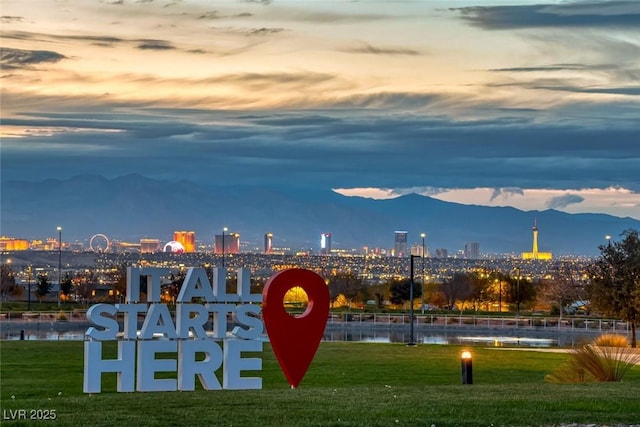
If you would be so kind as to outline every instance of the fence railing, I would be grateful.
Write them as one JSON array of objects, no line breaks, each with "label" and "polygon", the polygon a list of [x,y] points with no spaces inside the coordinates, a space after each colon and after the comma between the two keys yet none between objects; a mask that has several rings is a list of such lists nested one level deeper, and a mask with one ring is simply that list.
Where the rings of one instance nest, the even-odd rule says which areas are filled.
[{"label": "fence railing", "polygon": [[29,312],[14,312],[0,313],[0,321],[14,321],[37,322],[59,322],[74,321],[85,322],[87,321],[86,314],[86,310],[63,310],[59,311],[46,311],[41,312],[37,311]]},{"label": "fence railing", "polygon": [[[426,314],[416,313],[414,317],[414,326],[421,328],[466,328],[489,329],[507,329],[552,330],[570,331],[577,330],[605,332],[609,331],[630,332],[630,326],[628,322],[612,319],[597,319],[582,317],[564,317],[538,316],[496,317],[480,315]],[[382,313],[330,313],[327,325],[349,327],[355,326],[368,327],[383,327],[392,328],[410,324],[410,314]],[[45,322],[87,322],[86,310],[77,310],[70,310],[39,312],[14,312],[0,313],[0,321]],[[122,320],[122,313],[118,313],[117,319]],[[144,320],[144,314],[141,314],[140,320]]]},{"label": "fence railing", "polygon": [[[628,322],[612,319],[597,319],[572,317],[568,318],[531,316],[532,317],[499,317],[468,315],[434,314],[414,314],[415,327],[456,328],[502,329],[559,330],[567,331],[576,330],[599,331],[603,332],[612,331],[628,332],[631,328]],[[410,324],[410,315],[404,314],[345,313],[341,314],[331,314],[328,323],[334,325],[353,325],[378,327],[383,326],[392,327]]]}]

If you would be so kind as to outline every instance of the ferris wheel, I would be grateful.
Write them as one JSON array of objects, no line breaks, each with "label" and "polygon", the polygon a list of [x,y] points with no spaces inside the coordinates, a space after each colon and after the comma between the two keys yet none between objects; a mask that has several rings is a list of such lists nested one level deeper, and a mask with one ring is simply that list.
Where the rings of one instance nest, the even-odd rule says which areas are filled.
[{"label": "ferris wheel", "polygon": [[99,253],[107,252],[110,247],[110,242],[106,235],[102,234],[95,234],[90,240],[89,244],[90,250],[94,252]]}]

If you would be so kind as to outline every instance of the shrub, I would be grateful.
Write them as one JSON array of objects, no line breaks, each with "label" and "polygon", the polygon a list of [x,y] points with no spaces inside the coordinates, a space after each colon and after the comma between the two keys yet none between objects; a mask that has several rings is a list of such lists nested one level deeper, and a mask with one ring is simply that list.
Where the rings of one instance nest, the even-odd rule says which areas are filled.
[{"label": "shrub", "polygon": [[596,342],[605,344],[587,344],[570,351],[570,359],[565,365],[561,366],[545,377],[546,382],[561,383],[594,382],[614,382],[621,381],[628,370],[635,364],[640,363],[640,353],[627,346],[609,346],[610,342],[620,344],[621,340],[611,337],[599,337]]},{"label": "shrub", "polygon": [[603,334],[594,340],[594,345],[602,347],[628,347],[629,343],[627,337],[623,335],[617,334]]},{"label": "shrub", "polygon": [[57,313],[55,318],[56,318],[57,321],[67,321],[68,319],[67,314],[63,311],[61,309],[61,311]]}]

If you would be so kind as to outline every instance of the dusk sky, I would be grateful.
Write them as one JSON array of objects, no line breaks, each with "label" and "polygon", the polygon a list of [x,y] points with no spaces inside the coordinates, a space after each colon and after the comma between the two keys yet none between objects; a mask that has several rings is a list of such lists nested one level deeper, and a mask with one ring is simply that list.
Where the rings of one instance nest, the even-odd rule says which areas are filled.
[{"label": "dusk sky", "polygon": [[413,192],[449,201],[490,206],[514,206],[524,210],[553,208],[567,212],[599,212],[640,219],[640,1],[497,1],[489,0],[355,1],[275,0],[271,1],[63,0],[1,0],[2,181],[63,179],[82,174],[98,174],[111,178],[133,173],[170,181],[186,180],[203,185],[239,185],[334,189],[344,194],[383,198]]}]

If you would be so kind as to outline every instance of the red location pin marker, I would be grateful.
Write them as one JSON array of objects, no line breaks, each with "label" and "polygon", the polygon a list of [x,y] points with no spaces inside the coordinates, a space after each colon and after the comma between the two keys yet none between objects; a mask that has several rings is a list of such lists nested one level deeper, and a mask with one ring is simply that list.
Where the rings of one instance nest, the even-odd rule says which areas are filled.
[{"label": "red location pin marker", "polygon": [[[330,301],[329,291],[323,279],[317,274],[310,270],[294,268],[282,271],[271,277],[266,284],[263,291],[262,313],[264,324],[274,352],[285,375],[292,388],[296,388],[301,381],[314,357],[325,330],[329,311]],[[309,301],[307,308],[303,314],[296,316],[289,314],[284,307],[284,299],[286,292],[295,287],[300,287],[306,292]]]}]

